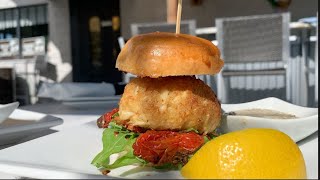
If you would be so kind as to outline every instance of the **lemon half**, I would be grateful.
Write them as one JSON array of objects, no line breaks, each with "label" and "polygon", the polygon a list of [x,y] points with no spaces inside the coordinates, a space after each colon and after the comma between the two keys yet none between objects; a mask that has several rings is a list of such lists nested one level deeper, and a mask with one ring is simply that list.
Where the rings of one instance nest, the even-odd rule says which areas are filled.
[{"label": "lemon half", "polygon": [[287,135],[277,130],[269,129],[248,129],[244,130],[228,133],[218,137],[204,145],[201,149],[197,151],[187,164],[181,169],[182,176],[186,178],[206,178],[215,179],[219,178],[236,179],[260,178],[264,179],[269,178],[273,178],[278,179],[283,178],[294,179],[292,178],[305,179],[306,177],[306,168],[302,153],[294,141]]}]

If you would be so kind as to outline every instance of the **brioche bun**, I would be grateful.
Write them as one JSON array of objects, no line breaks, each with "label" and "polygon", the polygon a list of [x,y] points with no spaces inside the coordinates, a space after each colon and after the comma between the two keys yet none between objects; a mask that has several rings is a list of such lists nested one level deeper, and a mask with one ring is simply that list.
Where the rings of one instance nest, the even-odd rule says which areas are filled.
[{"label": "brioche bun", "polygon": [[221,118],[221,106],[216,96],[209,86],[208,86],[201,80],[188,76],[170,76],[172,77],[150,78],[148,77],[132,79],[129,84],[127,84],[119,104],[119,117],[115,120],[120,124],[125,124],[156,130],[176,130],[178,131],[193,128],[204,134],[211,132],[219,125]]},{"label": "brioche bun", "polygon": [[133,74],[134,74],[140,77],[150,77],[154,78],[170,76],[193,75],[213,75],[219,72],[224,64],[220,57],[219,49],[209,41],[195,36],[184,34],[180,34],[160,32],[156,32],[154,33],[144,34],[135,36],[129,40],[121,51],[117,59],[116,66],[119,70]]}]

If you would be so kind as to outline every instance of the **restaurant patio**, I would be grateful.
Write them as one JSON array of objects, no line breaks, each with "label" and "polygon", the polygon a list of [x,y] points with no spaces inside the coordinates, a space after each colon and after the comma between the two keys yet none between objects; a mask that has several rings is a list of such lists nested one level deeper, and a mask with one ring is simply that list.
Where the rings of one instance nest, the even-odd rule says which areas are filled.
[{"label": "restaurant patio", "polygon": [[[116,113],[108,114],[110,119],[105,127],[113,120],[115,115],[125,119],[121,127],[131,131],[130,126],[154,130],[194,130],[204,136],[208,128],[220,135],[249,128],[267,128],[279,130],[288,135],[299,148],[303,155],[308,179],[318,178],[318,18],[318,0],[241,0],[237,1],[227,0],[95,0],[86,1],[66,0],[0,0],[0,178],[8,179],[17,178],[68,178],[73,179],[118,177],[123,178],[181,178],[179,171],[160,172],[153,169],[146,169],[119,167],[104,177],[91,161],[102,149],[101,138],[104,129],[98,127],[102,117],[106,121],[108,112],[116,109]],[[187,40],[185,44],[172,43],[168,34],[158,45],[156,40],[157,36],[156,32],[168,32],[175,37],[187,38],[186,33],[207,45],[195,48],[196,40]],[[146,37],[146,33],[154,33],[149,44],[144,44],[147,39],[134,42],[133,37]],[[204,62],[211,70],[199,70],[197,64],[190,65],[193,60]],[[196,126],[189,126],[195,115],[199,117],[196,123],[204,123],[204,132]],[[214,128],[210,122],[216,114],[220,118]],[[280,116],[287,117],[282,120],[276,121]],[[164,68],[161,62],[169,62]],[[167,56],[158,62],[160,56]],[[172,77],[177,79],[171,85]],[[128,55],[118,55],[130,51]],[[153,119],[159,122],[152,124]],[[158,70],[164,74],[158,75]],[[217,52],[211,49],[218,48]],[[211,48],[210,53],[205,54]]]}]

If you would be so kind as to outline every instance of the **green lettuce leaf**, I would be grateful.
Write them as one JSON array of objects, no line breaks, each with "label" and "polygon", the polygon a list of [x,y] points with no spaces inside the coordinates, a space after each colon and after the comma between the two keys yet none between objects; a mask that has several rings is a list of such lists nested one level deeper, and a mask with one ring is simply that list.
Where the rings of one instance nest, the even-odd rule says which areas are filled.
[{"label": "green lettuce leaf", "polygon": [[199,131],[193,128],[190,128],[188,129],[180,132],[186,132],[184,133],[190,132],[194,132],[198,134],[199,134]]},{"label": "green lettuce leaf", "polygon": [[[137,133],[131,132],[127,130],[123,127],[114,123],[114,122],[109,123],[109,127],[104,130],[102,139],[103,143],[103,150],[93,159],[92,164],[99,168],[112,169],[127,165],[136,164],[143,165],[145,162],[135,156],[134,155],[132,146],[136,139],[138,135]],[[122,156],[117,159],[114,163],[110,164],[110,156],[113,154],[117,154],[115,153],[119,153],[123,154]]]},{"label": "green lettuce leaf", "polygon": [[204,138],[205,144],[210,141],[208,137],[206,136],[202,137]]},{"label": "green lettuce leaf", "polygon": [[107,169],[112,169],[128,165],[137,164],[137,165],[141,165],[145,164],[145,162],[137,157],[133,154],[133,150],[132,146],[135,141],[135,139],[131,139],[129,143],[128,143],[129,145],[125,147],[126,149],[124,151],[128,152],[124,155],[120,157],[112,164],[104,164],[103,167]]},{"label": "green lettuce leaf", "polygon": [[114,129],[120,131],[127,132],[131,132],[129,131],[125,128],[123,126],[119,125],[112,121],[109,123],[109,128]]},{"label": "green lettuce leaf", "polygon": [[112,119],[114,119],[114,118],[119,116],[119,112],[116,112],[113,116],[112,114]]}]

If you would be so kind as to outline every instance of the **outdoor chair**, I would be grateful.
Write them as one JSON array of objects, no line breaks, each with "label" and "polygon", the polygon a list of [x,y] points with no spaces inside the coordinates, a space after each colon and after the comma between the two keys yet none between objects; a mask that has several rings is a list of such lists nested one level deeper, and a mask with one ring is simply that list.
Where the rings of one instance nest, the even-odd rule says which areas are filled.
[{"label": "outdoor chair", "polygon": [[291,96],[291,88],[290,69],[286,68],[289,61],[289,31],[290,13],[274,14],[236,17],[221,18],[217,18],[215,22],[217,29],[217,38],[218,46],[221,52],[221,58],[226,62],[220,73],[216,76],[217,80],[217,93],[218,97],[222,103],[238,103],[261,99],[266,97],[273,96],[286,100],[290,100]]}]

